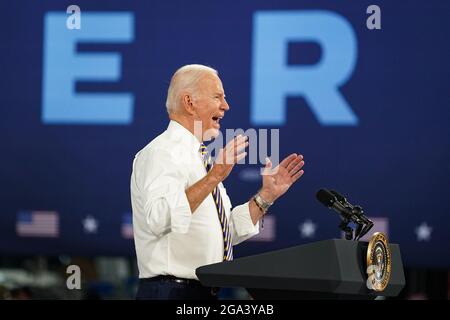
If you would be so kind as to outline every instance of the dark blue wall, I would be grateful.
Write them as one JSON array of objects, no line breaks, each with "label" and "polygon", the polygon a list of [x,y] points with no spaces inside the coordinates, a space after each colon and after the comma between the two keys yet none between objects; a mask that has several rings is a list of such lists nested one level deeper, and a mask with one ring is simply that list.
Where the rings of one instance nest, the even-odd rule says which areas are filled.
[{"label": "dark blue wall", "polygon": [[[81,9],[81,30],[67,30],[63,23],[53,34],[44,24],[53,12],[65,23],[66,7],[73,3],[64,1],[9,1],[1,3],[0,84],[1,165],[0,170],[0,254],[113,254],[134,255],[133,240],[124,239],[120,233],[123,215],[130,211],[129,180],[133,155],[166,128],[168,121],[164,104],[170,75],[180,66],[191,63],[207,64],[219,70],[231,108],[221,128],[279,128],[281,157],[292,152],[301,152],[306,158],[305,176],[270,210],[276,219],[276,240],[271,242],[250,242],[242,245],[235,252],[239,256],[340,236],[337,226],[339,219],[315,200],[315,192],[322,187],[334,188],[348,195],[350,200],[363,206],[368,216],[385,218],[389,225],[389,241],[400,244],[404,261],[411,266],[450,266],[450,205],[447,196],[450,184],[450,64],[448,60],[450,56],[450,1],[376,1],[381,9],[381,30],[369,30],[366,25],[368,1],[82,1],[76,2]],[[354,38],[354,50],[340,42],[341,29],[329,30],[316,20],[299,32],[323,34],[335,43],[337,50],[329,52],[330,57],[339,57],[331,65],[330,77],[341,62],[354,53],[354,66],[346,79],[334,88],[358,121],[329,122],[318,117],[316,111],[327,105],[332,112],[338,112],[326,84],[328,72],[303,84],[324,99],[321,107],[303,94],[283,94],[281,106],[286,113],[282,123],[259,122],[254,113],[257,107],[276,114],[271,105],[254,105],[255,95],[264,94],[269,98],[289,82],[270,70],[297,70],[299,79],[308,66],[315,68],[325,56],[319,41],[292,38],[286,44],[286,55],[283,66],[256,62],[257,57],[267,59],[279,53],[271,43],[277,32],[296,32],[295,28],[282,26],[283,17],[256,40],[256,15],[290,10],[299,21],[313,12],[331,14],[349,26]],[[64,76],[80,69],[65,58],[64,47],[68,39],[82,33],[88,37],[93,28],[105,28],[102,34],[112,34],[112,40],[82,41],[75,46],[79,55],[115,51],[121,58],[114,63],[119,76],[94,79],[80,77],[73,82],[76,91],[71,94],[70,83],[54,78],[45,85],[45,77],[60,73]],[[70,92],[68,99],[87,92],[102,95],[107,103],[116,99],[104,93],[121,93],[129,96],[128,114],[115,123],[109,120],[107,110],[80,120],[80,115],[68,116],[63,120],[46,116],[45,91],[55,108],[77,108],[64,100],[64,90]],[[50,210],[59,212],[60,230],[58,238],[19,237],[16,233],[18,211]],[[259,165],[236,167],[225,183],[234,204],[246,201],[259,187],[259,181],[246,179]],[[116,13],[127,12],[124,24],[102,25],[99,12]],[[317,231],[311,238],[302,238],[298,225],[309,219],[316,225]],[[88,216],[95,218],[99,225],[96,233],[86,234],[81,221]],[[425,224],[432,228],[429,240],[417,237],[417,228]],[[258,40],[265,42],[267,52],[256,52]],[[256,69],[264,71],[274,79],[260,78]],[[105,72],[100,64],[93,74]],[[263,80],[266,84],[258,88],[256,83]]]}]

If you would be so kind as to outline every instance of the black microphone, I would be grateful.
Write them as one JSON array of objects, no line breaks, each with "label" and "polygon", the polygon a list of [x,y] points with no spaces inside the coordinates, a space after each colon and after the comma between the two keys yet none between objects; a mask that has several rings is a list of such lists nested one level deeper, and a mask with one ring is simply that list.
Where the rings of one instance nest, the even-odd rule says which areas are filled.
[{"label": "black microphone", "polygon": [[333,209],[339,213],[343,218],[352,220],[353,222],[351,209],[342,204],[333,193],[325,189],[321,189],[316,193],[316,197],[318,201],[329,208]]},{"label": "black microphone", "polygon": [[335,196],[338,201],[351,212],[350,219],[358,224],[357,229],[355,233],[355,239],[358,240],[363,236],[368,233],[369,230],[373,227],[374,223],[364,215],[362,207],[357,205],[354,206],[348,202],[344,196],[338,192],[334,190],[330,190],[330,193]]},{"label": "black microphone", "polygon": [[342,195],[338,192],[334,190],[329,190],[329,192],[333,194],[337,199],[340,202],[344,204],[344,203],[348,203],[347,199]]},{"label": "black microphone", "polygon": [[334,190],[330,190],[330,194],[331,193],[336,197],[338,201],[346,207],[351,210],[353,216],[354,215],[355,216],[364,223],[371,223],[371,221],[364,215],[362,207],[358,205],[354,206],[350,203],[348,201],[343,195],[338,192]]}]

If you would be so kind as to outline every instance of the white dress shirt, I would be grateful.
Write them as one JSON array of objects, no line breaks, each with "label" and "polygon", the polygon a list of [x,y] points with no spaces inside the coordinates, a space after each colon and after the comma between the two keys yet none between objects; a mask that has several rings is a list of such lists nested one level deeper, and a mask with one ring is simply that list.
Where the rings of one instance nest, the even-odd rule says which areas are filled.
[{"label": "white dress shirt", "polygon": [[[177,122],[171,120],[167,129],[136,154],[133,164],[133,170],[131,178],[131,195],[134,237],[140,279],[162,275],[171,275],[182,278],[197,279],[194,270],[200,266],[223,261],[224,245],[221,226],[213,196],[210,193],[192,214],[185,190],[207,175],[199,150],[201,144],[194,135]],[[220,183],[219,188],[235,245],[259,233],[259,223],[253,224],[250,215],[248,202],[233,208],[224,186]]]}]

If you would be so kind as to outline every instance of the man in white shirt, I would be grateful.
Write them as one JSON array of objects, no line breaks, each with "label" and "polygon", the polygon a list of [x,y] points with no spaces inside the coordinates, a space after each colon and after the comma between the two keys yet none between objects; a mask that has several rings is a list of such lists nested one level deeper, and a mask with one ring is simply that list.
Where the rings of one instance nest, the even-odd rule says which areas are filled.
[{"label": "man in white shirt", "polygon": [[288,190],[291,185],[303,175],[303,155],[291,154],[272,170],[272,163],[267,159],[262,188],[250,201],[232,208],[231,202],[222,183],[238,161],[246,156],[247,137],[240,135],[236,137],[220,150],[214,163],[209,163],[203,142],[218,136],[220,127],[220,121],[230,108],[226,101],[223,86],[216,70],[202,65],[187,65],[176,71],[171,80],[166,105],[170,121],[167,129],[135,155],[131,180],[131,193],[134,234],[140,281],[137,295],[137,299],[216,299],[214,290],[202,286],[195,275],[196,267],[232,259],[233,246],[259,233],[259,221],[273,202]]}]

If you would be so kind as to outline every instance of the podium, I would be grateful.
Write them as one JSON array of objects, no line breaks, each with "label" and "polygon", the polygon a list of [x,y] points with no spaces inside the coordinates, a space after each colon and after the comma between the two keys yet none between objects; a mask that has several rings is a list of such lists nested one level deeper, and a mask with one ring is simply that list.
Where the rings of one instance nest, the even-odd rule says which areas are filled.
[{"label": "podium", "polygon": [[378,296],[393,297],[398,295],[405,285],[405,281],[399,245],[395,244],[389,244],[392,265],[389,283],[383,291],[377,291],[369,290],[366,285],[367,277],[366,254],[369,243],[337,239],[331,239],[250,256],[200,267],[196,269],[196,275],[204,286],[219,287],[245,287],[254,300],[265,299],[361,299],[374,299]]}]

